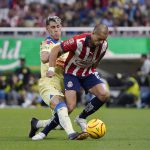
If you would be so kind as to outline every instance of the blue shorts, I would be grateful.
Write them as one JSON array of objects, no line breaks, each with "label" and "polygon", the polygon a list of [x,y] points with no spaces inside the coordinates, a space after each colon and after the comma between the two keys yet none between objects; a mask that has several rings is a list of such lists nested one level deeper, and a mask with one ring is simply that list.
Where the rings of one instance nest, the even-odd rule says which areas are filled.
[{"label": "blue shorts", "polygon": [[64,74],[64,80],[65,90],[74,90],[78,92],[79,92],[81,87],[87,92],[87,91],[93,87],[98,84],[103,83],[103,82],[100,78],[100,77],[96,71],[94,74],[91,74],[85,77],[80,77],[69,74]]}]

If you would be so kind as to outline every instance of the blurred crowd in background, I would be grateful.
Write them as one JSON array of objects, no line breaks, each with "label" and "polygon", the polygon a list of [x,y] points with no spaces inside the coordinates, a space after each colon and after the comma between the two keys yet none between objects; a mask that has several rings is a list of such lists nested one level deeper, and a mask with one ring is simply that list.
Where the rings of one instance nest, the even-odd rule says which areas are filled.
[{"label": "blurred crowd in background", "polygon": [[88,26],[88,27],[92,26],[96,23],[104,23],[110,27],[121,26],[150,26],[150,0],[0,0],[0,27],[45,27],[45,18],[50,15],[58,15],[63,21],[63,26],[67,27],[76,26],[76,27],[81,26]]},{"label": "blurred crowd in background", "polygon": [[39,95],[38,88],[38,82],[39,76],[31,71],[30,68],[25,65],[25,58],[20,58],[20,65],[15,71],[8,74],[5,74],[1,72],[0,77],[0,108],[3,108],[7,106],[18,106],[27,107],[40,104],[41,106],[42,100]]}]

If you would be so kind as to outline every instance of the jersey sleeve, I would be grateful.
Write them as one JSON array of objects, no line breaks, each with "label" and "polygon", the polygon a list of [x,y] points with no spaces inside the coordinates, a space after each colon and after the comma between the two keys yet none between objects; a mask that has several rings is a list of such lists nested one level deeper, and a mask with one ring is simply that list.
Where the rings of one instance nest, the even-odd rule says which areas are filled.
[{"label": "jersey sleeve", "polygon": [[77,48],[77,43],[75,38],[73,38],[75,37],[71,38],[62,42],[61,43],[61,47],[63,52],[70,52],[68,51],[74,52]]},{"label": "jersey sleeve", "polygon": [[105,52],[107,50],[108,46],[107,40],[106,42],[105,40],[102,46],[102,52]]},{"label": "jersey sleeve", "polygon": [[105,40],[102,46],[101,54],[99,60],[101,60],[104,56],[106,53],[108,46],[107,40],[106,42]]}]

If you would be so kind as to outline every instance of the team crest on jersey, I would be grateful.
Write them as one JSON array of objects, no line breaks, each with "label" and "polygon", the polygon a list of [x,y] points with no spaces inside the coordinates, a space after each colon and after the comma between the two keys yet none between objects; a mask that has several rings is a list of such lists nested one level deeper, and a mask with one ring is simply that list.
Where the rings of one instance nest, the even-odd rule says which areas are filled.
[{"label": "team crest on jersey", "polygon": [[73,88],[73,84],[72,81],[69,81],[67,85],[67,87],[71,88],[72,86]]},{"label": "team crest on jersey", "polygon": [[72,38],[64,42],[64,46],[71,44],[75,43],[74,42],[74,39]]}]

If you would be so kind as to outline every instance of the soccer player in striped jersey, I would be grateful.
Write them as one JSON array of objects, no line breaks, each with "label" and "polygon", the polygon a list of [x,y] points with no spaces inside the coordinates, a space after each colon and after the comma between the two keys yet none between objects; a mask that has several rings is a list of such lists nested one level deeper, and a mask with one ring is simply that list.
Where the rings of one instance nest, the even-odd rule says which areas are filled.
[{"label": "soccer player in striped jersey", "polygon": [[79,91],[81,85],[85,90],[86,91],[91,93],[96,96],[89,102],[83,111],[75,120],[81,127],[82,131],[86,131],[86,118],[90,115],[92,114],[100,108],[106,101],[109,96],[109,92],[106,86],[102,80],[97,76],[96,75],[96,67],[105,54],[108,46],[107,42],[108,32],[109,34],[108,28],[106,25],[102,24],[97,24],[92,32],[93,33],[85,33],[78,35],[76,35],[69,39],[62,42],[54,47],[51,51],[49,59],[49,67],[47,75],[51,77],[55,76],[54,68],[56,64],[56,60],[59,54],[60,53],[64,53],[69,52],[69,54],[66,61],[65,62],[65,72],[64,77],[65,93],[66,101],[68,108],[69,112],[72,112],[76,105],[77,100],[76,95],[77,91]]},{"label": "soccer player in striped jersey", "polygon": [[[63,73],[63,69],[61,68],[63,64],[63,59],[65,59],[66,58],[62,56],[60,57],[56,60],[57,65],[55,66],[55,70],[52,70],[55,72],[55,76],[51,77],[53,78],[48,78],[46,75],[47,70],[49,66],[48,61],[49,63],[49,54],[51,50],[55,45],[59,44],[61,35],[61,20],[58,16],[54,16],[52,17],[48,17],[46,21],[46,28],[50,36],[47,37],[41,44],[40,49],[41,69],[41,77],[39,81],[39,91],[41,96],[44,101],[50,108],[54,110],[55,113],[53,119],[49,120],[41,121],[39,121],[34,118],[32,119],[31,124],[31,129],[29,135],[29,137],[33,140],[41,140],[46,137],[49,131],[56,127],[59,123],[63,127],[67,134],[70,140],[75,140],[73,139],[81,140],[87,137],[87,133],[78,133],[74,131],[71,121],[68,115],[68,110],[65,102],[64,101],[64,94]],[[39,127],[43,127],[46,126],[42,131],[35,135],[36,132]]]}]

